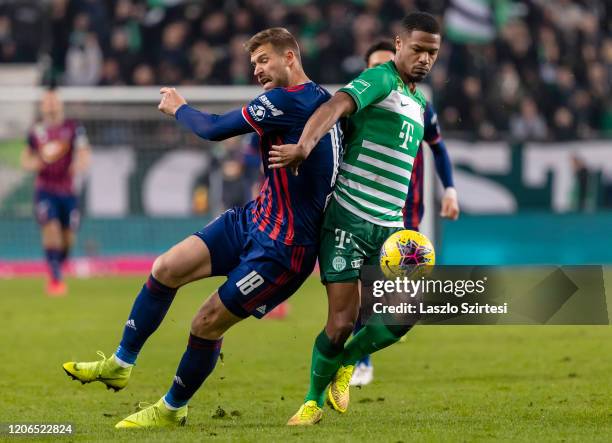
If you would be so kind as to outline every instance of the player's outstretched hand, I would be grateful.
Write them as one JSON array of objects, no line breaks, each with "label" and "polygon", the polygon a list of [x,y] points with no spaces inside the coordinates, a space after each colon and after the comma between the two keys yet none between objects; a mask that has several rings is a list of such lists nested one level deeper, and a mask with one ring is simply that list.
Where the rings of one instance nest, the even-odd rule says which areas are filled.
[{"label": "player's outstretched hand", "polygon": [[282,145],[273,145],[269,152],[269,168],[276,169],[286,167],[290,167],[294,175],[298,175],[298,168],[301,163],[306,157],[304,150],[299,144],[286,144]]},{"label": "player's outstretched hand", "polygon": [[175,88],[163,87],[159,90],[162,97],[158,107],[159,110],[167,115],[174,116],[176,112],[182,105],[187,103],[185,99],[177,92]]},{"label": "player's outstretched hand", "polygon": [[445,189],[444,195],[442,201],[442,206],[440,215],[445,218],[448,218],[453,220],[457,220],[460,212],[458,203],[457,194],[456,190],[452,186]]}]

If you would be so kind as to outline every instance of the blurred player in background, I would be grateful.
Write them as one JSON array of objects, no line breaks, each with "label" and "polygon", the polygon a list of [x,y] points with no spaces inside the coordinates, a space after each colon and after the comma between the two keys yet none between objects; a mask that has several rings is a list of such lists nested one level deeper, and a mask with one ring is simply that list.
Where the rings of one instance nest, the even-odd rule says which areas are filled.
[{"label": "blurred player in background", "polygon": [[90,161],[90,147],[84,128],[75,121],[65,119],[63,104],[56,91],[48,90],[43,95],[40,104],[40,119],[29,132],[27,141],[28,145],[22,154],[22,168],[36,173],[34,210],[36,218],[41,228],[42,242],[49,271],[49,277],[46,289],[48,294],[52,296],[64,295],[67,290],[63,277],[62,268],[74,243],[80,219],[78,200],[74,188],[74,178],[88,169]]},{"label": "blurred player in background", "polygon": [[396,53],[393,60],[365,71],[339,91],[316,111],[308,121],[298,143],[273,146],[270,158],[272,168],[290,167],[295,171],[320,139],[343,117],[347,117],[346,148],[332,200],[326,210],[322,229],[319,259],[322,280],[326,287],[329,306],[327,324],[315,340],[313,348],[309,390],[301,407],[288,421],[287,425],[311,425],[321,421],[326,390],[329,403],[339,412],[346,412],[349,402],[349,385],[356,362],[367,355],[397,342],[410,328],[404,325],[367,324],[344,346],[354,327],[359,311],[359,282],[362,265],[377,265],[381,246],[390,235],[404,227],[403,212],[409,188],[412,166],[424,136],[424,118],[426,99],[416,86],[428,74],[436,60],[440,46],[440,27],[435,18],[428,13],[414,12],[403,18],[400,33],[395,39]]},{"label": "blurred player in background", "polygon": [[[444,194],[442,199],[440,216],[454,220],[459,217],[459,208],[456,191],[453,185],[452,168],[447,149],[443,140],[436,112],[431,103],[427,101],[424,118],[424,136],[423,141],[432,149],[436,170],[444,188]],[[413,164],[408,194],[403,211],[405,229],[418,230],[424,212],[423,195],[424,173],[424,157],[421,144]],[[390,41],[384,40],[373,45],[366,51],[365,60],[368,69],[393,60],[395,53],[395,45]],[[369,384],[373,379],[373,367],[370,356],[368,355],[357,363],[351,381],[351,385],[360,386]],[[362,325],[359,317],[354,332],[355,334],[361,329]]]},{"label": "blurred player in background", "polygon": [[161,111],[172,116],[203,139],[220,140],[255,131],[260,137],[260,148],[266,179],[257,198],[245,206],[229,209],[202,229],[176,245],[156,260],[150,276],[137,297],[124,328],[123,337],[115,354],[96,362],[68,362],[62,366],[70,376],[84,383],[99,381],[116,390],[126,387],[138,354],[148,338],[160,325],[179,287],[191,282],[212,276],[227,276],[227,280],[202,306],[192,322],[188,344],[169,391],[155,404],[131,415],[117,424],[117,428],[160,427],[185,424],[187,414],[187,403],[214,369],[220,353],[223,336],[233,325],[250,316],[260,318],[297,291],[315,267],[323,211],[332,191],[341,154],[342,136],[337,124],[320,139],[308,160],[303,163],[300,176],[294,176],[283,170],[268,168],[269,149],[273,143],[296,143],[309,116],[331,97],[329,93],[308,79],[302,68],[298,43],[285,28],[271,28],[255,35],[247,43],[255,76],[266,92],[245,106],[222,115],[205,113],[190,107],[174,88],[162,88]]}]

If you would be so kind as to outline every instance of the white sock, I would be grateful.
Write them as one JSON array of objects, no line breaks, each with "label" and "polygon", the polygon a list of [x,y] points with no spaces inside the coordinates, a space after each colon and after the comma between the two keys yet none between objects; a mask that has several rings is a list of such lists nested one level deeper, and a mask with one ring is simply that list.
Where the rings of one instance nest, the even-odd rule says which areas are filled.
[{"label": "white sock", "polygon": [[127,368],[133,366],[133,364],[130,364],[122,360],[115,355],[114,356],[115,360],[117,364],[123,368]]}]

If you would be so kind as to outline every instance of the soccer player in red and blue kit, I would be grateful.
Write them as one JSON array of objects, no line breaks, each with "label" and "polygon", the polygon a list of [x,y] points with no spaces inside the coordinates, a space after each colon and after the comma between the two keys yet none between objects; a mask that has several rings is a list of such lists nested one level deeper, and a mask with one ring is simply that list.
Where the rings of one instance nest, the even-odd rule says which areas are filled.
[{"label": "soccer player in red and blue kit", "polygon": [[[452,167],[446,147],[442,137],[437,115],[432,105],[428,102],[425,109],[424,122],[425,126],[424,140],[433,152],[436,170],[444,188],[440,216],[456,220],[459,215],[459,208],[456,191],[453,184]],[[424,212],[423,195],[424,171],[423,148],[422,143],[414,161],[408,194],[403,210],[404,228],[418,231]],[[367,68],[371,68],[392,60],[395,54],[395,45],[390,41],[383,40],[373,45],[366,51],[365,58]],[[369,384],[373,379],[373,366],[369,355],[357,362],[351,381],[351,385],[360,386]],[[355,334],[362,327],[359,318],[355,330]]]},{"label": "soccer player in red and blue kit", "polygon": [[62,273],[62,267],[73,245],[80,218],[77,197],[74,190],[74,177],[88,169],[90,157],[90,148],[84,128],[75,121],[64,119],[63,105],[57,93],[52,89],[43,94],[40,104],[40,119],[29,132],[27,141],[28,145],[22,154],[22,165],[25,169],[36,173],[34,210],[36,218],[41,228],[42,242],[49,271],[49,278],[46,289],[48,294],[52,296],[64,295],[67,290]]},{"label": "soccer player in red and blue kit", "polygon": [[123,336],[116,353],[97,362],[83,363],[68,362],[62,366],[68,374],[84,383],[100,381],[116,391],[125,387],[139,352],[147,339],[159,326],[171,304],[178,288],[190,282],[211,276],[227,276],[227,280],[202,306],[192,322],[189,340],[170,389],[157,403],[128,417],[117,424],[117,428],[158,427],[184,424],[187,416],[187,403],[214,369],[220,352],[223,334],[232,326],[250,315],[260,318],[294,293],[311,273],[315,264],[323,212],[333,187],[341,154],[342,133],[336,124],[318,144],[309,158],[301,166],[299,175],[294,175],[286,169],[268,169],[268,157],[271,144],[296,143],[306,122],[319,106],[330,98],[329,93],[308,79],[301,65],[297,41],[284,28],[271,28],[255,35],[247,43],[256,78],[266,91],[244,107],[221,115],[208,114],[190,107],[174,88],[162,88],[163,95],[159,108],[205,139],[219,140],[255,131],[261,138],[260,146],[266,179],[258,197],[243,207],[228,210],[201,230],[176,245],[156,260],[150,276],[137,297],[124,328]]}]

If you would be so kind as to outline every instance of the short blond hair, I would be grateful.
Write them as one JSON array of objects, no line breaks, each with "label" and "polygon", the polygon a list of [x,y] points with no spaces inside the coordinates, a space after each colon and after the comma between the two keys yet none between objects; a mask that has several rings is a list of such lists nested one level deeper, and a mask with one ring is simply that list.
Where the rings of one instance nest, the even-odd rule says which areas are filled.
[{"label": "short blond hair", "polygon": [[276,51],[280,53],[286,50],[292,50],[300,61],[301,60],[299,46],[295,38],[286,28],[278,27],[269,28],[259,32],[250,38],[245,44],[245,48],[249,53],[253,53],[256,49],[265,44],[271,44]]}]

